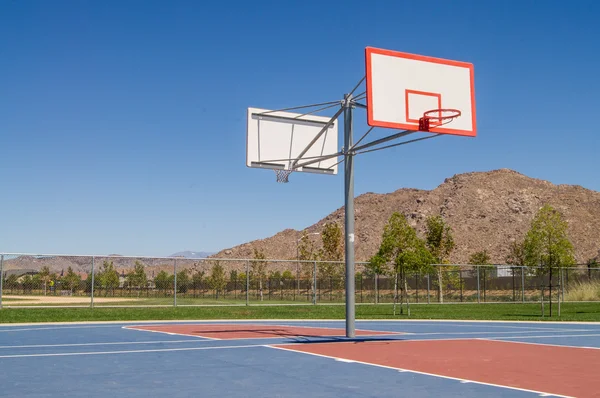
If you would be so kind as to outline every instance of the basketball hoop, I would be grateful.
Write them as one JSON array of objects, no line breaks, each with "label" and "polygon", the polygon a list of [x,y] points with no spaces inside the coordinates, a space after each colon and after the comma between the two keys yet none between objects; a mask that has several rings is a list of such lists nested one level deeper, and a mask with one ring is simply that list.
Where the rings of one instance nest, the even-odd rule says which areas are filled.
[{"label": "basketball hoop", "polygon": [[292,170],[287,170],[275,169],[276,177],[276,181],[279,183],[286,183],[290,182],[288,180],[289,175],[294,171]]},{"label": "basketball hoop", "polygon": [[461,116],[461,111],[456,109],[435,109],[424,112],[423,117],[419,119],[419,131],[429,131],[431,127],[437,127],[451,122],[455,118]]}]

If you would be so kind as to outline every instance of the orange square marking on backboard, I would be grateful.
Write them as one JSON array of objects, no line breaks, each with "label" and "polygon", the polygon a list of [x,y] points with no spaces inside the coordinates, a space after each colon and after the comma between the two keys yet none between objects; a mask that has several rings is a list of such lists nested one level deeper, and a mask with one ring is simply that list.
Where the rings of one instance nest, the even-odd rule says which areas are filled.
[{"label": "orange square marking on backboard", "polygon": [[[409,96],[412,95],[429,96],[437,99],[437,109],[442,109],[441,102],[441,94],[437,93],[427,92],[415,90],[405,89],[405,101],[406,121],[414,123],[419,124],[419,119],[415,119],[410,117],[410,107]],[[422,117],[423,115],[418,116]]]}]

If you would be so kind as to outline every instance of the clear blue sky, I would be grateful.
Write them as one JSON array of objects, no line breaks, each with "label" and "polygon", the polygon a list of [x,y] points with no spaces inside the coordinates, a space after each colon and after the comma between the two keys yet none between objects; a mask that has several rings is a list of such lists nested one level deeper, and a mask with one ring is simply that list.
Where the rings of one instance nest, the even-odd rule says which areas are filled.
[{"label": "clear blue sky", "polygon": [[[180,250],[217,250],[272,235],[286,228],[303,229],[343,205],[343,176],[291,175],[289,184],[277,184],[272,171],[245,168],[246,107],[275,108],[341,99],[364,74],[364,47],[371,46],[474,63],[478,138],[444,137],[356,158],[356,195],[368,192],[386,193],[405,187],[432,189],[456,173],[510,168],[535,178],[600,190],[597,155],[600,142],[596,117],[600,104],[599,60],[600,3],[596,1],[305,1],[28,1],[4,0],[0,5],[0,251],[11,252],[169,255]],[[357,117],[355,129],[358,136],[368,128],[363,117]]]}]

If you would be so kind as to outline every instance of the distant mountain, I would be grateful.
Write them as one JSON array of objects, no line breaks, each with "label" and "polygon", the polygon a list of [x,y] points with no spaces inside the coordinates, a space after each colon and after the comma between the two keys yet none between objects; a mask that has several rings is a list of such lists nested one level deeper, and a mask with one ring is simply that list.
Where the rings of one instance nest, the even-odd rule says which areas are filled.
[{"label": "distant mountain", "polygon": [[202,252],[188,251],[184,251],[182,252],[178,252],[171,255],[168,257],[182,257],[190,259],[197,259],[209,257],[211,255],[215,253],[211,252]]}]

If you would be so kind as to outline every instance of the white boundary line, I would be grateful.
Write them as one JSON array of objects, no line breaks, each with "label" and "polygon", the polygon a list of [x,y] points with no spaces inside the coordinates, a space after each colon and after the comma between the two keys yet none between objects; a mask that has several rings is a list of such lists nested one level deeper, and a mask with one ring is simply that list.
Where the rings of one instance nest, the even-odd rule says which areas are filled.
[{"label": "white boundary line", "polygon": [[593,335],[566,335],[544,336],[529,336],[501,337],[472,338],[478,340],[500,342],[512,344],[516,344],[535,345],[545,347],[557,347],[575,349],[585,349],[600,350],[600,347],[575,346],[571,345],[550,344],[542,343],[529,342],[517,341],[506,341],[502,339],[538,338],[551,338],[574,337],[600,336],[600,334],[595,334]]},{"label": "white boundary line", "polygon": [[96,326],[88,325],[82,325],[80,326],[51,326],[47,327],[29,328],[0,328],[0,333],[5,332],[19,332],[24,331],[53,330],[76,329],[84,329],[103,328],[107,328],[114,327],[114,325],[94,325]]},{"label": "white boundary line", "polygon": [[300,353],[325,358],[332,359],[339,362],[351,363],[355,363],[370,366],[394,370],[401,372],[407,372],[446,379],[458,381],[462,383],[470,383],[508,389],[532,393],[542,396],[553,396],[565,398],[574,398],[574,397],[522,388],[496,384],[467,379],[460,378],[424,372],[408,369],[395,367],[348,359],[332,356],[301,351],[300,351],[279,346],[265,346],[271,348],[291,352]]},{"label": "white boundary line", "polygon": [[[433,336],[440,335],[444,336],[455,335],[474,335],[497,334],[510,334],[527,336],[528,333],[556,333],[557,331],[568,332],[593,332],[592,330],[582,329],[583,330],[559,329],[556,330],[552,329],[547,331],[545,330],[531,329],[533,330],[515,331],[484,331],[462,332],[430,332],[418,333],[420,332],[402,333],[404,334],[414,336]],[[519,338],[516,335],[515,338]],[[600,333],[600,329],[598,332]]]},{"label": "white boundary line", "polygon": [[[132,325],[128,326],[123,326],[120,328],[127,330],[143,331],[144,332],[158,333],[175,336],[184,336],[193,337],[197,339],[202,339],[211,341],[222,340],[222,339],[195,335],[183,333],[176,333],[157,330],[151,330],[138,328],[137,329],[135,325]],[[141,326],[162,326],[160,325],[138,325]]]},{"label": "white boundary line", "polygon": [[190,351],[212,350],[244,348],[265,347],[267,345],[259,344],[255,344],[251,345],[239,345],[227,346],[205,347],[172,348],[159,349],[137,350],[106,351],[100,351],[96,352],[92,351],[86,352],[76,352],[54,353],[24,354],[0,355],[0,359],[13,358],[40,357],[74,356],[97,355],[126,354],[142,353],[163,352]]},{"label": "white boundary line", "polygon": [[0,346],[0,349],[35,348],[70,347],[102,346],[125,345],[131,345],[154,344],[167,344],[172,343],[176,344],[189,343],[197,343],[210,342],[207,340],[188,339],[190,340],[175,340],[139,341],[117,342],[82,343],[60,344],[50,344],[28,345]]}]

